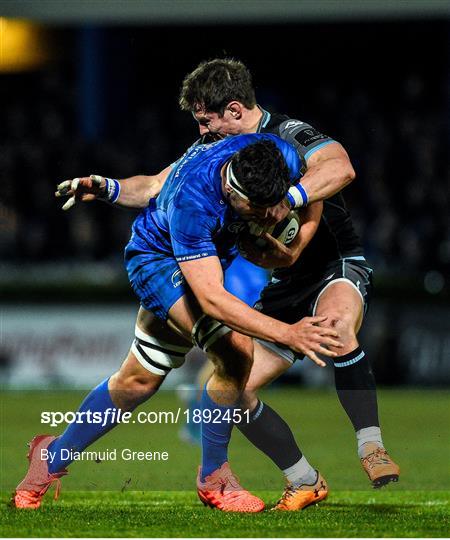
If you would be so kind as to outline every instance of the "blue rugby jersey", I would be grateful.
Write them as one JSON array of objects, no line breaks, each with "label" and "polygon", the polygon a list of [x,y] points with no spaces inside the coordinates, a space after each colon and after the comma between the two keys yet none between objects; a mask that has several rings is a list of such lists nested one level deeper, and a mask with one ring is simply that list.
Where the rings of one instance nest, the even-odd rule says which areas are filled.
[{"label": "blue rugby jersey", "polygon": [[236,236],[243,224],[239,217],[225,201],[222,193],[221,168],[232,156],[242,148],[263,139],[270,139],[276,144],[284,156],[290,172],[291,182],[295,183],[301,176],[301,161],[293,146],[273,134],[252,134],[229,137],[209,144],[202,144],[191,147],[175,165],[157,199],[151,201],[149,205],[136,219],[132,228],[131,242],[141,250],[154,252],[173,257],[180,262],[211,256],[218,256],[225,269],[237,254],[235,244]]}]

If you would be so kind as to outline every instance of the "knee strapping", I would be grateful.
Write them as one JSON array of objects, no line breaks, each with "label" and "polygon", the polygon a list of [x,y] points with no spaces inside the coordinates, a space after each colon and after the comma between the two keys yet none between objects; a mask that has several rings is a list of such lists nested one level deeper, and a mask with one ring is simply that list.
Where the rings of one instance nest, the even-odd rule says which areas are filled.
[{"label": "knee strapping", "polygon": [[194,325],[191,335],[194,344],[206,352],[209,348],[223,336],[232,331],[232,329],[217,321],[207,315],[202,315]]},{"label": "knee strapping", "polygon": [[184,363],[186,354],[191,348],[189,345],[183,346],[171,344],[146,334],[136,326],[135,331],[135,336],[131,349],[139,362],[143,367],[152,373],[163,376],[168,374],[172,368],[178,368]]}]

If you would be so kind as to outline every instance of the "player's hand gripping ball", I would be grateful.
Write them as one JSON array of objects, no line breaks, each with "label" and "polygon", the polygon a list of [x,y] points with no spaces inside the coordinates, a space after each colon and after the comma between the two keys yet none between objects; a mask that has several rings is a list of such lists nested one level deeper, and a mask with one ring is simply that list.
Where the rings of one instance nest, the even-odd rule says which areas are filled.
[{"label": "player's hand gripping ball", "polygon": [[[296,211],[290,211],[286,217],[278,223],[266,230],[261,228],[260,231],[269,233],[274,238],[284,245],[290,244],[298,234],[300,227],[300,218]],[[238,249],[241,249],[243,241],[252,240],[258,247],[263,248],[267,246],[267,242],[259,236],[252,234],[253,230],[252,223],[249,223],[240,233],[237,241]]]},{"label": "player's hand gripping ball", "polygon": [[[263,262],[265,252],[276,252],[279,241],[281,249],[286,245],[286,249],[299,233],[300,227],[300,218],[297,212],[291,210],[286,218],[265,231],[277,242],[271,241],[266,238],[252,234],[252,225],[248,224],[240,233],[237,239],[237,247],[240,254],[252,262],[262,266],[266,266]],[[269,265],[266,267],[274,267]],[[280,249],[280,256],[282,254]]]}]

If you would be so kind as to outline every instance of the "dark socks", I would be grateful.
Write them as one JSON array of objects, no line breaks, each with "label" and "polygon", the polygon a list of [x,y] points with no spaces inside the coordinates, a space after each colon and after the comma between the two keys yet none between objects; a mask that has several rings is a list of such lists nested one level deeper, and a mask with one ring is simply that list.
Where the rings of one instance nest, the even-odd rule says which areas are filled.
[{"label": "dark socks", "polygon": [[247,418],[244,414],[244,420],[240,423],[236,425],[243,435],[257,448],[266,454],[282,471],[294,465],[302,458],[302,454],[287,423],[268,405],[259,401],[254,410],[250,414],[250,422],[246,422]]},{"label": "dark socks", "polygon": [[354,427],[355,431],[372,426],[379,426],[377,401],[375,379],[368,360],[361,348],[360,347],[347,354],[334,359],[335,382],[337,394],[342,405]]}]

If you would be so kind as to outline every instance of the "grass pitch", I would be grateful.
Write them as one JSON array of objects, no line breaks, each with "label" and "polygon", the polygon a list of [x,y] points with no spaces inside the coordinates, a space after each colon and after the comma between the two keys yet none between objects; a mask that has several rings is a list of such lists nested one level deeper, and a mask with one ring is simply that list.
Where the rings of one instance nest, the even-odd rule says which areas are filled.
[{"label": "grass pitch", "polygon": [[[180,441],[177,435],[180,425],[162,425],[134,424],[120,426],[94,445],[92,449],[160,450],[169,452],[168,462],[111,461],[74,463],[70,468],[70,475],[63,479],[61,497],[55,502],[49,493],[38,511],[18,511],[7,506],[10,493],[26,471],[26,443],[35,433],[58,433],[62,430],[40,425],[40,412],[76,410],[82,395],[78,392],[11,392],[2,394],[1,427],[1,488],[2,496],[0,532],[5,537],[447,537],[450,530],[450,476],[449,472],[450,436],[450,399],[446,392],[389,390],[379,392],[380,412],[385,444],[402,469],[401,482],[379,490],[372,490],[358,462],[352,428],[338,402],[334,391],[315,391],[299,389],[273,389],[262,397],[288,420],[308,460],[321,471],[330,484],[330,496],[326,501],[298,513],[264,513],[256,515],[227,514],[203,508],[194,491],[196,469],[199,461],[199,449]],[[282,477],[271,461],[254,449],[237,431],[230,449],[230,460],[243,485],[262,497],[270,508],[283,489]],[[140,409],[170,411],[181,405],[171,392],[162,392]]]}]

